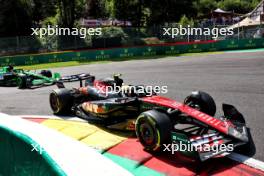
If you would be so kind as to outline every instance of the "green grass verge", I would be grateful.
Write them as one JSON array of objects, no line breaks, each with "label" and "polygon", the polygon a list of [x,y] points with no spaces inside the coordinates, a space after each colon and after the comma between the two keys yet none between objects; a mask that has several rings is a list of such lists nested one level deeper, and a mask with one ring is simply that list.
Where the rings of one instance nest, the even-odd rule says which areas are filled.
[{"label": "green grass verge", "polygon": [[154,59],[158,59],[166,57],[164,56],[149,56],[145,57],[139,57],[121,58],[111,59],[107,60],[93,61],[75,61],[61,62],[49,63],[39,64],[31,65],[19,66],[15,67],[18,68],[28,70],[46,69],[49,68],[67,67],[74,66],[84,65],[95,64],[103,64],[113,62],[119,62],[133,60],[139,60]]},{"label": "green grass verge", "polygon": [[97,64],[109,63],[111,61],[96,61],[84,62],[74,61],[70,61],[68,62],[63,62],[47,63],[43,64],[29,65],[21,66],[17,66],[17,68],[28,70],[32,70],[43,69],[51,68],[66,67],[74,66],[85,65],[98,63]]},{"label": "green grass verge", "polygon": [[172,56],[165,55],[147,56],[143,56],[124,58],[117,58],[105,60],[93,61],[75,61],[61,62],[49,63],[32,65],[18,66],[16,67],[22,69],[29,70],[46,69],[51,68],[66,67],[83,65],[96,64],[101,64],[113,62],[118,62],[134,60],[141,60],[154,59],[158,59],[171,57],[184,56],[204,55],[213,54],[218,54],[223,52],[204,52],[202,53],[192,53],[180,54],[170,55]]}]

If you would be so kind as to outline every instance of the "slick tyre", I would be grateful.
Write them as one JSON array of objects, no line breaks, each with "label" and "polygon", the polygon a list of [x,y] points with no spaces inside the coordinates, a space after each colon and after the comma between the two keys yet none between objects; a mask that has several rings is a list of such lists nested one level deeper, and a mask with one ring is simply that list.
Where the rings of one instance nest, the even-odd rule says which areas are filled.
[{"label": "slick tyre", "polygon": [[207,114],[211,116],[214,116],[216,112],[216,105],[214,100],[208,93],[200,91],[194,91],[196,92],[192,92],[191,95],[187,96],[184,101],[184,105],[185,104],[202,112]]},{"label": "slick tyre", "polygon": [[59,115],[67,115],[71,113],[71,108],[73,104],[73,98],[71,94],[70,90],[63,88],[65,89],[56,89],[51,92],[50,95],[49,99],[51,108],[54,114]]},{"label": "slick tyre", "polygon": [[136,121],[136,133],[138,138],[140,142],[146,150],[152,152],[159,151],[161,148],[163,144],[167,144],[170,140],[170,135],[172,127],[171,121],[169,117],[166,113],[161,112],[157,110],[149,110],[151,111],[142,112],[144,113],[140,114]]}]

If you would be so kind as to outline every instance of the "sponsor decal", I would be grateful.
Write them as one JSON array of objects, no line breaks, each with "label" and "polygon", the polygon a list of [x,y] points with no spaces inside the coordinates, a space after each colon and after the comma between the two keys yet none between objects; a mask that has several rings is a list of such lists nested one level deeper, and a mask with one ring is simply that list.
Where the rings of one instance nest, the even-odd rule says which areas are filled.
[{"label": "sponsor decal", "polygon": [[26,66],[27,65],[38,64],[39,62],[39,60],[34,58],[33,56],[28,56],[30,57],[26,60],[25,61]]},{"label": "sponsor decal", "polygon": [[247,44],[244,46],[249,47],[256,47],[256,43],[255,43],[251,40],[249,40]]},{"label": "sponsor decal", "polygon": [[174,46],[171,46],[170,49],[165,51],[165,54],[178,54],[181,52],[178,50],[176,50]]},{"label": "sponsor decal", "polygon": [[50,59],[47,61],[51,63],[54,62],[63,62],[63,59],[61,58],[57,58],[57,55],[56,57],[52,56],[54,57]]},{"label": "sponsor decal", "polygon": [[151,47],[148,47],[147,50],[147,52],[143,52],[143,56],[151,56],[156,55],[156,51],[153,51]]},{"label": "sponsor decal", "polygon": [[98,55],[96,55],[96,59],[100,60],[101,59],[109,59],[110,57],[110,55],[106,54],[105,55],[105,51],[100,51],[100,54]]},{"label": "sponsor decal", "polygon": [[233,40],[229,42],[231,43],[227,45],[227,48],[238,48],[239,47],[237,43],[236,45],[236,42]]},{"label": "sponsor decal", "polygon": [[122,53],[118,56],[123,57],[133,57],[134,55],[135,54],[131,52],[130,53],[128,49],[124,49],[124,53]]}]

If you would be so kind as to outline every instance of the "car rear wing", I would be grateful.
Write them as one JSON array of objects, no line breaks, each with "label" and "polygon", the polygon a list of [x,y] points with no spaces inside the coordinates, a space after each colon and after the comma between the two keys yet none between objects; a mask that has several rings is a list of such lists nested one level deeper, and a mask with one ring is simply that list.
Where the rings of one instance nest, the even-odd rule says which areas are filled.
[{"label": "car rear wing", "polygon": [[[67,82],[71,82],[80,81],[80,87],[87,86],[89,84],[93,83],[94,79],[95,81],[95,76],[91,75],[87,73],[83,73],[79,74],[66,76],[61,77],[56,83],[57,87],[60,88],[65,88],[64,84],[62,83]],[[85,84],[83,84],[83,82],[85,79]]]},{"label": "car rear wing", "polygon": [[89,79],[91,77],[95,77],[93,76],[88,73],[82,73],[80,74],[65,76],[61,77],[60,80],[60,81],[65,82],[72,82],[76,81]]}]

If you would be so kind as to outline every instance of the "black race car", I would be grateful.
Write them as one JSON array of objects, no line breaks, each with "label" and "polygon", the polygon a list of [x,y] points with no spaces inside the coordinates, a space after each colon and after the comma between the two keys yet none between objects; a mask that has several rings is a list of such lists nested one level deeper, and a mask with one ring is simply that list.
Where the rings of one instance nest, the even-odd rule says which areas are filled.
[{"label": "black race car", "polygon": [[[96,80],[94,76],[90,76],[85,82],[85,87],[81,82],[81,87],[76,89],[66,89],[63,84],[59,84],[59,89],[53,90],[50,94],[50,104],[54,114],[73,114],[90,122],[110,128],[130,130],[135,130],[138,138],[146,150],[151,151],[156,151],[169,146],[171,150],[175,150],[176,145],[186,145],[196,150],[180,151],[185,155],[194,157],[203,161],[208,159],[230,151],[231,147],[235,147],[248,144],[249,139],[245,121],[242,115],[234,106],[225,104],[223,106],[223,116],[219,117],[214,117],[216,110],[216,106],[212,97],[207,93],[200,91],[193,92],[181,103],[166,97],[159,96],[145,89],[142,90],[142,86],[125,86],[122,79],[117,75],[111,78]],[[109,88],[119,86],[124,90],[133,87],[130,91],[115,91],[107,92]],[[221,146],[229,146],[225,148]]]}]

